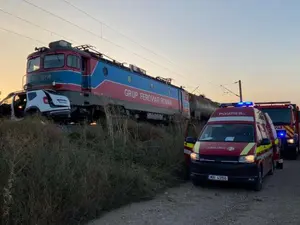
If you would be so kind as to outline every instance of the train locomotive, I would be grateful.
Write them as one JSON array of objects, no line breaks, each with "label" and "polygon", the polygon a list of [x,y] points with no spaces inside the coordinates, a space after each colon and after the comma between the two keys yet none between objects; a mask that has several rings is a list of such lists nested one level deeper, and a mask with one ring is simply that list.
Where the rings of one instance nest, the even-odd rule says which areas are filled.
[{"label": "train locomotive", "polygon": [[170,79],[159,77],[153,77],[146,74],[146,71],[132,64],[127,65],[110,58],[99,52],[89,45],[82,45],[73,47],[71,43],[62,40],[49,43],[48,47],[35,48],[35,52],[31,53],[27,58],[26,81],[23,89],[51,89],[68,97],[71,103],[72,108],[72,112],[71,116],[72,120],[80,120],[87,117],[90,121],[95,121],[105,114],[105,106],[112,106],[117,107],[123,113],[134,118],[139,119],[162,121],[173,121],[177,114],[187,119],[193,119],[200,120],[204,117],[208,117],[219,105],[203,96],[199,96],[188,93],[183,87],[178,87],[172,84]]}]

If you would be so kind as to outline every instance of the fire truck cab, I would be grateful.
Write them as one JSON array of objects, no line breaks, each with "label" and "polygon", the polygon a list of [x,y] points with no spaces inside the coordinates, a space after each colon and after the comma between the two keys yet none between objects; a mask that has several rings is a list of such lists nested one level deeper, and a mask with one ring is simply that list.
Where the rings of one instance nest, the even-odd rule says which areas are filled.
[{"label": "fire truck cab", "polygon": [[295,104],[291,104],[293,103],[287,101],[285,102],[261,102],[255,103],[255,107],[259,109],[263,112],[268,114],[272,120],[278,135],[282,143],[281,148],[281,154],[285,156],[291,157],[293,159],[297,159],[299,152],[299,144],[300,146],[299,137],[299,114],[298,116],[299,107]]},{"label": "fire truck cab", "polygon": [[253,102],[240,102],[236,103],[222,104],[221,107],[214,112],[201,132],[199,137],[196,142],[190,155],[190,173],[192,181],[195,185],[201,185],[204,181],[241,182],[246,183],[251,186],[254,190],[260,191],[262,189],[263,179],[267,174],[272,175],[277,164],[278,168],[282,167],[283,162],[279,154],[279,147],[280,143],[271,120],[268,116],[254,106]]}]

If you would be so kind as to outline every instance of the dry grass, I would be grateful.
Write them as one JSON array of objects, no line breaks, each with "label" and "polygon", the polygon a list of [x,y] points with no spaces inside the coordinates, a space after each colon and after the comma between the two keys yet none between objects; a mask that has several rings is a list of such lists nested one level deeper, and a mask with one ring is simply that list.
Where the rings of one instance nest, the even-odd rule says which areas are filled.
[{"label": "dry grass", "polygon": [[72,128],[72,131],[65,131],[53,124],[43,125],[37,120],[27,120],[19,122],[5,121],[0,121],[0,196],[1,224],[32,224],[36,225],[57,224],[81,224],[89,220],[99,217],[102,213],[130,202],[151,198],[158,192],[168,187],[178,184],[183,171],[183,135],[181,129],[174,127],[160,128],[145,124],[139,124],[125,120],[114,123],[108,118],[108,126],[104,128],[100,126],[94,127],[84,127]]}]

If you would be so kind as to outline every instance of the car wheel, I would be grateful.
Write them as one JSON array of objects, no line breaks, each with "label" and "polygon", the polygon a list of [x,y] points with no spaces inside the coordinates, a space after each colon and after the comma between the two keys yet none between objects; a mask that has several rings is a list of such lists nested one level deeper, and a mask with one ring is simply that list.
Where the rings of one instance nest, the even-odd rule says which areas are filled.
[{"label": "car wheel", "polygon": [[43,116],[43,114],[37,109],[34,109],[27,111],[25,115],[25,117],[31,119],[38,118],[38,119],[42,124],[46,124],[47,122],[47,118]]},{"label": "car wheel", "polygon": [[263,182],[262,168],[260,168],[260,170],[258,172],[258,177],[253,186],[253,189],[256,191],[260,191],[262,190]]},{"label": "car wheel", "polygon": [[28,110],[25,115],[28,117],[39,117],[41,115],[40,111],[36,109],[31,109],[33,110]]}]

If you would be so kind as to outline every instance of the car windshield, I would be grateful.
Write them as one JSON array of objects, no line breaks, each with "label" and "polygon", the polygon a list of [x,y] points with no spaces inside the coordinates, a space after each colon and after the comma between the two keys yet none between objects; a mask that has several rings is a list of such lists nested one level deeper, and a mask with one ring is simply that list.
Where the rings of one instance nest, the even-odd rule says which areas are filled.
[{"label": "car windshield", "polygon": [[287,108],[265,108],[260,110],[264,112],[265,113],[267,113],[270,117],[274,125],[279,125],[290,124],[291,122],[291,109]]},{"label": "car windshield", "polygon": [[0,105],[7,104],[11,104],[12,102],[12,98],[13,100],[14,93],[10,93],[9,95],[0,101]]},{"label": "car windshield", "polygon": [[253,125],[247,124],[217,124],[213,125],[207,125],[201,135],[199,139],[200,141],[215,142],[254,142],[254,129]]}]

